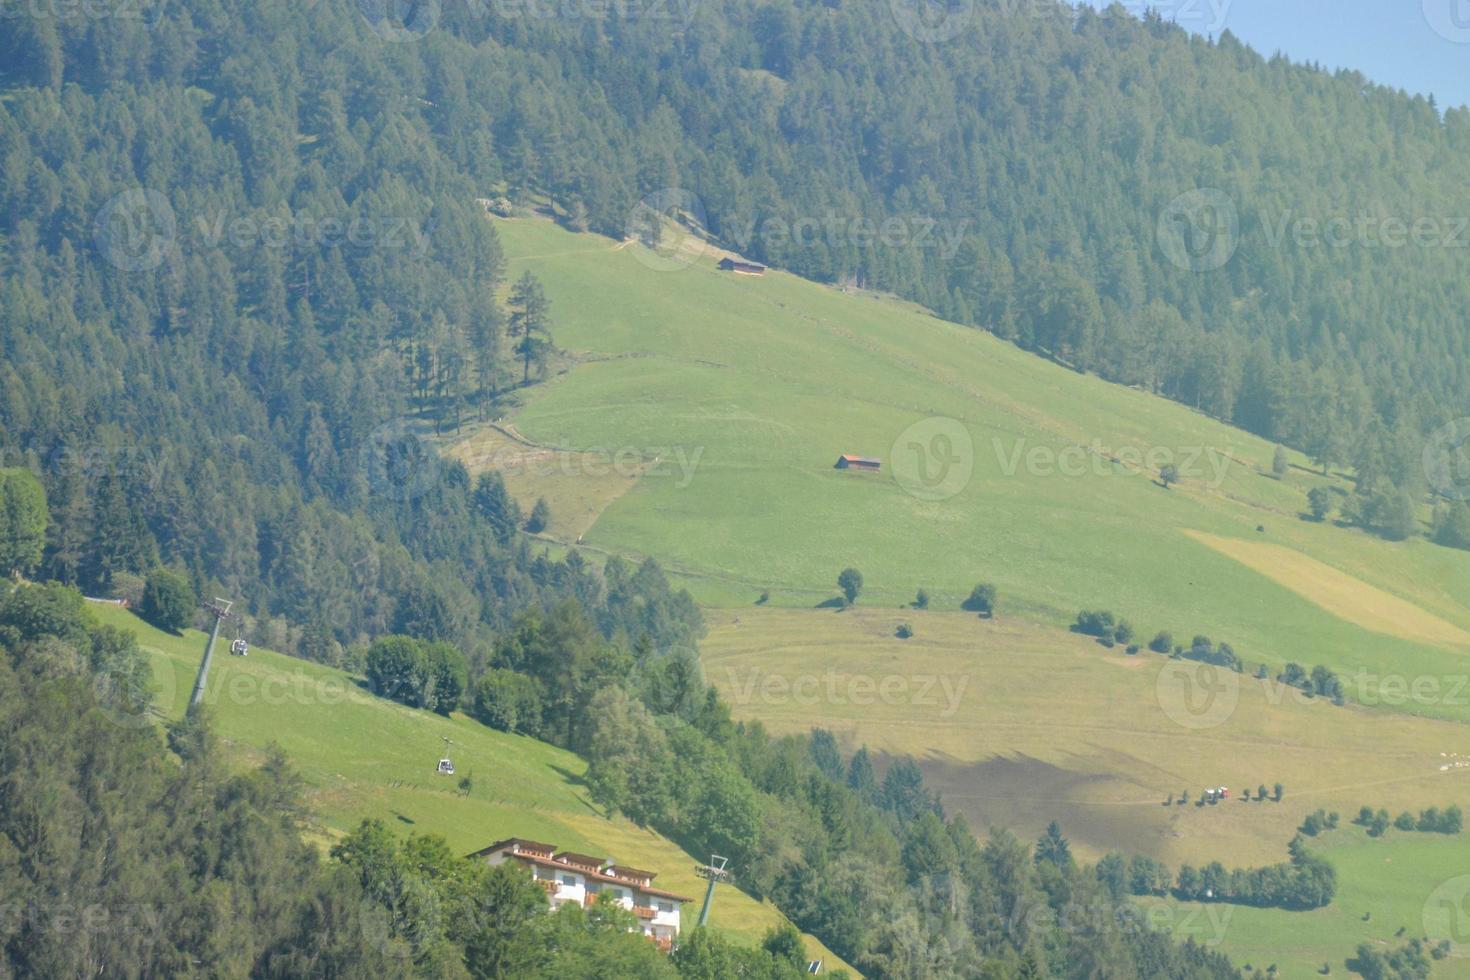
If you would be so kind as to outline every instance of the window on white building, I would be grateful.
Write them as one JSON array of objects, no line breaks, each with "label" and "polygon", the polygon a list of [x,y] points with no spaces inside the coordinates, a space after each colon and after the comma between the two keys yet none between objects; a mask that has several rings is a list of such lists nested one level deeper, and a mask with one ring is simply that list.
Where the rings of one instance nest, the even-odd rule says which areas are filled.
[{"label": "window on white building", "polygon": [[561,880],[562,884],[568,886],[575,886],[577,882],[575,876],[569,875],[562,875]]}]

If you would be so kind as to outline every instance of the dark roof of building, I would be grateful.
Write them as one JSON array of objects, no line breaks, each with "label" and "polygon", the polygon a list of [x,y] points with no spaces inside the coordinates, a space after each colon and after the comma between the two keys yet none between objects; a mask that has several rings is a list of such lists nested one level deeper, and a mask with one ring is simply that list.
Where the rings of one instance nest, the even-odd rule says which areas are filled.
[{"label": "dark roof of building", "polygon": [[653,879],[657,877],[656,873],[623,865],[613,864],[608,866],[608,869],[615,874],[632,878],[643,878],[651,881]]},{"label": "dark roof of building", "polygon": [[[579,873],[594,881],[626,886],[643,893],[684,903],[693,902],[692,898],[642,883],[629,877],[629,872],[636,870],[609,864],[603,870],[604,859],[591,856],[565,852],[551,856],[554,846],[512,838],[495,843],[472,853],[468,857],[487,856],[519,844],[521,849],[510,856],[543,867]],[[641,871],[637,875],[651,879],[656,876],[652,873]],[[598,870],[589,870],[585,865],[593,865]],[[573,863],[567,858],[575,859],[580,863]]]},{"label": "dark roof of building", "polygon": [[766,266],[760,263],[739,259],[732,258],[727,256],[720,261],[719,265],[721,268],[746,270],[755,271],[765,271]]},{"label": "dark roof of building", "polygon": [[543,853],[549,857],[556,851],[555,845],[513,837],[497,841],[467,856],[473,857],[491,853],[515,845],[522,850]]}]

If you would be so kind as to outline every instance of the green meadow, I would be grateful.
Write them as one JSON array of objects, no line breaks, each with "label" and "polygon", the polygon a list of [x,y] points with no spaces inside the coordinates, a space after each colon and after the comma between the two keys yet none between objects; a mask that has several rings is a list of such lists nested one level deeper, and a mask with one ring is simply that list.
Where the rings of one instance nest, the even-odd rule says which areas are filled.
[{"label": "green meadow", "polygon": [[[879,758],[914,755],[951,813],[963,814],[973,827],[1003,826],[1032,839],[1057,819],[1080,859],[1093,862],[1110,850],[1154,856],[1173,868],[1217,860],[1228,868],[1261,866],[1287,860],[1287,843],[1308,814],[1320,809],[1341,814],[1342,827],[1310,843],[1337,866],[1339,894],[1329,907],[1308,913],[1147,899],[1151,922],[1226,950],[1238,964],[1278,965],[1285,977],[1310,977],[1327,960],[1338,972],[1359,944],[1421,936],[1422,909],[1443,882],[1467,871],[1464,838],[1392,831],[1378,841],[1347,824],[1363,804],[1398,812],[1470,803],[1470,769],[1450,765],[1470,758],[1470,740],[1461,724],[1299,699],[1252,677],[1241,678],[1226,712],[1199,728],[1170,683],[1173,671],[1194,669],[1147,651],[1132,655],[1060,629],[1002,617],[990,621],[960,613],[859,607],[848,610],[752,609],[711,611],[709,636],[702,646],[706,675],[741,718],[758,719],[774,732],[803,732],[816,725],[831,729],[849,750],[864,744]],[[1204,787],[1230,786],[1233,797],[1212,806],[1199,802]],[[1470,976],[1466,960],[1445,960],[1435,976]],[[1285,788],[1281,801],[1256,799],[1258,786]],[[910,639],[895,636],[899,622],[913,627]]]},{"label": "green meadow", "polygon": [[[1277,964],[1281,977],[1304,979],[1322,974],[1324,963],[1335,975],[1347,974],[1347,960],[1363,942],[1382,952],[1402,946],[1409,937],[1424,937],[1427,926],[1435,939],[1451,938],[1441,930],[1442,908],[1435,895],[1436,888],[1464,870],[1464,841],[1430,834],[1389,832],[1385,839],[1371,839],[1358,827],[1345,825],[1313,842],[1311,848],[1328,858],[1338,870],[1339,888],[1334,903],[1323,909],[1289,913],[1245,907],[1149,900],[1141,902],[1155,923],[1171,929],[1180,937],[1214,944],[1240,964],[1264,969]],[[1436,978],[1470,978],[1470,948],[1462,923],[1452,955],[1433,963],[1431,975]]]},{"label": "green meadow", "polygon": [[[917,756],[952,812],[1031,835],[1056,818],[1087,860],[1115,848],[1181,862],[1248,866],[1279,861],[1303,816],[1321,807],[1350,817],[1362,803],[1398,810],[1469,803],[1469,754],[1470,556],[1418,539],[1399,544],[1303,515],[1310,488],[1351,489],[1343,474],[1324,475],[1294,451],[1284,478],[1269,474],[1275,445],[1149,393],[1105,383],[883,295],[826,288],[774,270],[759,278],[719,273],[713,251],[674,271],[630,246],[525,219],[496,222],[515,276],[530,269],[544,282],[566,367],[533,389],[502,424],[564,465],[531,469],[495,453],[505,436],[483,429],[447,448],[474,469],[499,468],[524,506],[543,496],[554,507],[548,547],[656,558],[707,607],[706,675],[741,716],[782,732],[829,726],[846,748]],[[1296,976],[1341,970],[1358,942],[1401,943],[1434,888],[1452,872],[1462,841],[1407,834],[1371,842],[1353,827],[1319,841],[1342,876],[1339,900],[1313,914],[1234,907],[1222,947],[1238,961]],[[1108,609],[1132,622],[1142,644],[1159,630],[1229,642],[1246,663],[1224,717],[1198,719],[1166,657],[1106,648],[1066,630],[1081,608]],[[1351,704],[1337,708],[1251,676],[1262,663],[1273,677],[1286,662],[1329,666],[1344,679]],[[996,584],[1001,604],[993,621],[958,611],[977,581]],[[855,609],[833,610],[838,571],[855,565],[866,581]],[[852,682],[875,688],[887,679],[905,692],[891,701],[852,698]],[[833,468],[841,453],[882,458],[880,474]],[[1240,801],[1238,787],[1285,784],[1283,801]],[[1236,786],[1236,798],[1215,807],[1195,805],[1201,788]],[[1165,922],[1185,935],[1190,908],[1166,902]],[[932,597],[927,611],[909,608],[919,587]],[[1436,975],[1461,975],[1457,959],[1436,965]],[[1165,464],[1181,470],[1172,488],[1159,481]]]},{"label": "green meadow", "polygon": [[[515,487],[524,500],[574,498],[579,519],[564,518],[589,550],[657,556],[708,605],[740,607],[769,590],[771,604],[810,608],[834,596],[837,571],[852,564],[865,574],[864,603],[897,606],[925,587],[938,607],[955,608],[977,580],[997,584],[1006,614],[1063,626],[1082,608],[1106,608],[1131,620],[1145,638],[1164,628],[1183,641],[1199,632],[1230,643],[1248,663],[1328,665],[1371,692],[1384,674],[1452,678],[1465,674],[1470,637],[1470,556],[1420,540],[1393,544],[1352,529],[1303,520],[1307,489],[1325,483],[1345,490],[1345,480],[1316,475],[1296,453],[1284,480],[1266,475],[1276,446],[1151,394],[1101,382],[884,296],[845,293],[775,271],[758,278],[719,273],[710,254],[686,268],[662,272],[640,261],[638,250],[534,220],[497,221],[515,275],[529,268],[543,280],[553,305],[556,343],[575,357],[573,366],[527,394],[513,424],[530,441],[555,450],[660,460],[631,482],[567,467]],[[1275,545],[1332,567],[1348,582],[1348,604],[1373,607],[1387,595],[1409,618],[1377,617],[1367,626],[1341,617],[1342,584],[1325,596],[1315,575],[1274,579],[1271,553],[1244,561],[1208,541]],[[833,468],[841,452],[881,457],[884,473],[861,473]],[[1421,698],[1405,710],[1462,719],[1466,705]],[[1181,470],[1180,484],[1165,490],[1156,479],[1165,462]]]},{"label": "green meadow", "polygon": [[[437,833],[466,855],[498,839],[516,836],[553,843],[564,849],[607,856],[657,873],[659,885],[695,899],[683,909],[689,923],[698,916],[705,885],[692,871],[698,860],[667,839],[622,818],[609,819],[588,802],[581,780],[586,765],[578,756],[533,739],[496,732],[460,715],[447,718],[375,697],[347,673],[252,646],[246,658],[230,657],[224,640],[216,646],[205,700],[222,743],[236,765],[256,763],[270,743],[281,745],[304,782],[311,823],[306,832],[324,848],[366,818],[376,818],[402,833]],[[98,621],[133,631],[152,660],[158,707],[167,718],[183,717],[206,637],[193,629],[178,637],[163,633],[117,607],[93,606]],[[753,944],[784,918],[769,902],[758,902],[733,886],[717,892],[710,924],[738,941]],[[450,778],[435,773],[447,736],[457,773]],[[810,953],[832,964],[841,963],[814,938],[806,937]],[[472,783],[466,791],[458,782],[467,775]]]}]

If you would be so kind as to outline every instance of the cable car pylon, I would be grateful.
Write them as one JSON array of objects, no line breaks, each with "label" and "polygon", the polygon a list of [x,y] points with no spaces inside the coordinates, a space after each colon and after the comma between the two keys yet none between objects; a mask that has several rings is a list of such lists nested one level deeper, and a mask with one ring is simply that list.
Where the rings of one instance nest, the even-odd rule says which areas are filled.
[{"label": "cable car pylon", "polygon": [[224,620],[232,618],[231,607],[234,602],[216,597],[212,601],[201,604],[204,609],[214,616],[214,620],[199,668],[187,711],[191,717],[196,711],[203,698],[207,683],[209,669],[211,664],[213,649]]}]

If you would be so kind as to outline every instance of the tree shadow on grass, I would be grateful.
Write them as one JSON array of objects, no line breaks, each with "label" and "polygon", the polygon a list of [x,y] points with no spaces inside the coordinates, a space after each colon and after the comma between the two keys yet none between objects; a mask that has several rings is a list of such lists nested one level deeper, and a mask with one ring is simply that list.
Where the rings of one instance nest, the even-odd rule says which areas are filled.
[{"label": "tree shadow on grass", "polygon": [[551,770],[561,776],[565,781],[574,786],[585,787],[588,785],[584,776],[556,764],[550,764]]}]

